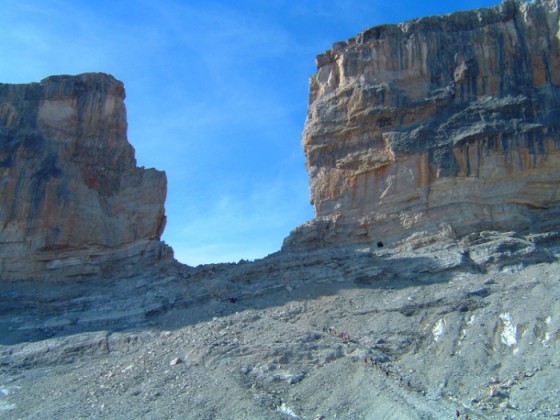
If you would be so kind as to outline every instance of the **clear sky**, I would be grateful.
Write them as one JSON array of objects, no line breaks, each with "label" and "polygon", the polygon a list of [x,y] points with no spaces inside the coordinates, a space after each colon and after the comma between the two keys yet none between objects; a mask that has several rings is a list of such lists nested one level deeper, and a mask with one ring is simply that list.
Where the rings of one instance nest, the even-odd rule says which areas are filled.
[{"label": "clear sky", "polygon": [[501,0],[158,0],[0,0],[0,83],[25,83],[38,81],[49,75],[106,71],[125,83],[129,127],[128,138],[135,148],[139,165],[166,171],[168,177],[167,226],[163,239],[173,247],[179,260],[190,265],[258,258],[279,250],[283,240],[293,228],[312,218],[313,210],[309,202],[307,176],[300,141],[306,114],[309,76],[315,71],[314,58],[336,42],[349,38],[369,27],[385,23],[395,23],[416,17],[495,5]]}]

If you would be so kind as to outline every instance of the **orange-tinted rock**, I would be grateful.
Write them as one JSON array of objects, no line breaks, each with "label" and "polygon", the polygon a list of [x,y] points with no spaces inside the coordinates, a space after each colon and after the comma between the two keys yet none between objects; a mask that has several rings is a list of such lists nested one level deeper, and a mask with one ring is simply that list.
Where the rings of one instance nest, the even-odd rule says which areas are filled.
[{"label": "orange-tinted rock", "polygon": [[400,240],[415,232],[444,230],[459,235],[486,229],[509,230],[545,230],[560,225],[560,36],[558,0],[543,0],[526,3],[507,0],[497,7],[415,20],[396,25],[384,25],[367,30],[349,41],[335,44],[332,49],[317,58],[318,71],[310,80],[310,103],[303,138],[315,218],[294,231],[285,242],[285,247],[316,246],[348,242],[373,243],[380,240],[389,243]]},{"label": "orange-tinted rock", "polygon": [[127,126],[123,84],[109,75],[89,73],[76,76],[52,76],[39,83],[20,85],[0,84],[0,196],[2,200],[0,210],[0,279],[7,280],[30,278],[46,279],[116,272],[143,254],[143,263],[153,265],[170,251],[159,240],[165,224],[164,202],[166,195],[166,178],[164,172],[136,167],[133,149],[126,137]]}]

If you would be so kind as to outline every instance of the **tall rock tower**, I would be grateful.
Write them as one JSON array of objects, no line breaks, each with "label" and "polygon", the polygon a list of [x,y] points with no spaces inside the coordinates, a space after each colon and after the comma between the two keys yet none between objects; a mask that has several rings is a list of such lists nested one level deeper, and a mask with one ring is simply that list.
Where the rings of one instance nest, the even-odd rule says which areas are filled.
[{"label": "tall rock tower", "polygon": [[123,84],[111,76],[97,72],[75,76],[52,76],[38,83],[19,85],[0,84],[0,280],[83,278],[96,275],[113,274],[127,275],[148,266],[153,267],[163,258],[170,256],[170,250],[159,241],[165,225],[164,202],[166,195],[166,177],[163,172],[136,167],[134,150],[127,140],[127,126]]},{"label": "tall rock tower", "polygon": [[374,27],[345,42],[336,43],[331,50],[317,57],[317,73],[311,77],[309,107],[303,138],[315,218],[295,230],[285,242],[285,248],[310,247],[343,243],[394,243],[414,233],[444,231],[458,236],[479,230],[546,230],[560,226],[560,36],[558,0],[537,0],[530,2],[505,0],[501,5],[491,8],[418,19],[399,24]]}]

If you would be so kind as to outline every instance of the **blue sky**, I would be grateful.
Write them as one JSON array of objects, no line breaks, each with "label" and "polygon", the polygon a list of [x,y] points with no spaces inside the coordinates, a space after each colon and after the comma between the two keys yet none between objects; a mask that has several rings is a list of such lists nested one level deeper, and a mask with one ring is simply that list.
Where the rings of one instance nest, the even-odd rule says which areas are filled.
[{"label": "blue sky", "polygon": [[308,78],[315,70],[314,58],[336,42],[344,40],[369,27],[385,23],[395,23],[416,17],[495,5],[501,0],[366,1],[352,0],[157,0],[0,0],[2,11],[0,15],[0,83],[25,83],[38,81],[49,75],[97,71],[109,73],[125,83],[129,127],[128,138],[135,148],[139,165],[165,170],[168,177],[167,226],[163,239],[173,247],[179,260],[190,265],[258,258],[279,250],[284,239],[294,227],[312,218],[313,210],[309,202],[307,177],[300,140],[306,114]]}]

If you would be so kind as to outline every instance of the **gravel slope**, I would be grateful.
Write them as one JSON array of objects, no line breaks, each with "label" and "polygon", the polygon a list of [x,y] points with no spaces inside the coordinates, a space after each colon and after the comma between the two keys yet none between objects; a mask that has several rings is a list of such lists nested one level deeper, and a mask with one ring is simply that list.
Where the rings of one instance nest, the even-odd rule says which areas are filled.
[{"label": "gravel slope", "polygon": [[[77,321],[61,326],[60,319],[69,315],[59,307],[42,304],[20,311],[9,298],[2,301],[3,342],[0,348],[0,418],[44,419],[57,418],[329,419],[336,418],[361,419],[381,418],[418,419],[472,418],[552,418],[560,416],[560,275],[558,235],[525,236],[488,232],[461,240],[413,239],[394,249],[328,249],[305,255],[277,255],[252,263],[182,268],[148,284],[140,279],[124,281],[105,289],[89,285],[71,298],[63,284],[59,287]],[[87,296],[93,301],[78,311],[75,302]],[[120,304],[118,314],[107,310],[111,298]],[[12,296],[25,296],[13,286]],[[154,305],[163,299],[167,305]]]}]

